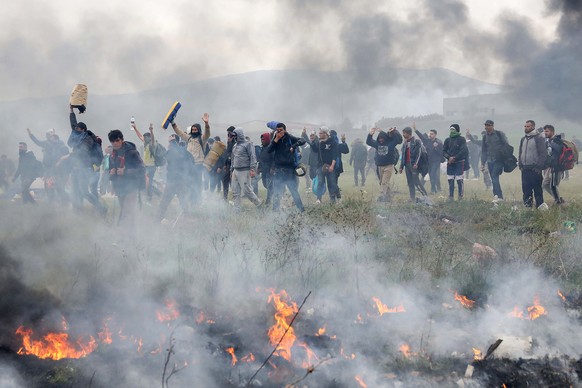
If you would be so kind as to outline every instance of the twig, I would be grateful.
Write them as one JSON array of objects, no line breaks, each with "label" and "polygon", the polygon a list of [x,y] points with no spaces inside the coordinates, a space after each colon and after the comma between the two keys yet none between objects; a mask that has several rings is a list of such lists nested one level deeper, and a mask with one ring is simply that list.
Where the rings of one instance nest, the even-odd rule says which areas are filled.
[{"label": "twig", "polygon": [[273,350],[263,363],[253,375],[249,380],[246,386],[250,386],[253,380],[262,368],[266,365],[269,360],[273,355],[289,330],[291,327],[294,321],[298,315],[306,301],[311,294],[311,290],[304,299],[294,316],[290,322],[289,325],[285,331],[276,345]]},{"label": "twig", "polygon": [[308,377],[308,375],[314,372],[316,368],[325,362],[326,362],[334,358],[335,357],[331,356],[327,358],[322,360],[316,364],[308,367],[305,375],[299,379],[291,383],[286,385],[285,388],[291,388]]},{"label": "twig", "polygon": [[89,388],[91,388],[92,387],[92,383],[96,373],[96,369],[93,373],[89,382]]}]

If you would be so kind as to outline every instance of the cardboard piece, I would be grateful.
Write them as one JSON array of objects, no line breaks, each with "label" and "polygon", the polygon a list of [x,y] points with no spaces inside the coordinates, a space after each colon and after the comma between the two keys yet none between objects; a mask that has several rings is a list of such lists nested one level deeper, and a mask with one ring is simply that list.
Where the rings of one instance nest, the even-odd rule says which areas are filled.
[{"label": "cardboard piece", "polygon": [[88,94],[88,89],[86,85],[82,84],[76,84],[73,89],[69,100],[69,104],[74,108],[78,108],[80,113],[82,113],[86,110]]}]

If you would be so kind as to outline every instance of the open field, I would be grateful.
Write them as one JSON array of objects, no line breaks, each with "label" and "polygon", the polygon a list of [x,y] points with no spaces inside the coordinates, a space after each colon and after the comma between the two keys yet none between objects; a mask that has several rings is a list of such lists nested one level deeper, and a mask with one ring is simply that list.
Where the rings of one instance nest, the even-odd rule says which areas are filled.
[{"label": "open field", "polygon": [[[134,230],[121,230],[112,225],[114,202],[107,199],[111,211],[107,220],[95,219],[90,209],[83,216],[45,206],[25,207],[13,202],[0,204],[4,217],[0,223],[2,283],[0,353],[1,385],[10,387],[131,386],[150,387],[215,386],[359,386],[451,386],[462,380],[466,386],[547,386],[580,385],[582,371],[580,359],[582,263],[580,259],[580,231],[564,225],[565,221],[582,222],[582,176],[576,168],[561,186],[567,205],[543,211],[525,209],[521,204],[519,172],[501,176],[507,201],[494,207],[481,181],[467,181],[466,200],[454,203],[434,196],[435,206],[409,204],[405,176],[394,176],[395,199],[391,204],[376,204],[377,181],[371,176],[364,190],[354,187],[350,170],[342,175],[343,200],[335,206],[313,204],[315,198],[301,190],[307,209],[301,216],[290,205],[279,214],[258,211],[244,200],[245,212],[236,213],[216,195],[207,195],[205,205],[192,215],[176,218],[176,208],[169,213],[170,224],[152,222],[155,206],[143,206],[143,218]],[[57,360],[37,356],[49,332],[68,333],[86,353]],[[506,342],[486,361],[475,361],[472,347],[484,353],[498,338]],[[20,326],[33,330],[37,348],[27,348],[17,330]],[[476,369],[472,378],[462,378],[469,363]],[[474,303],[466,306],[454,297],[459,295]],[[269,333],[291,342],[270,339]]]}]

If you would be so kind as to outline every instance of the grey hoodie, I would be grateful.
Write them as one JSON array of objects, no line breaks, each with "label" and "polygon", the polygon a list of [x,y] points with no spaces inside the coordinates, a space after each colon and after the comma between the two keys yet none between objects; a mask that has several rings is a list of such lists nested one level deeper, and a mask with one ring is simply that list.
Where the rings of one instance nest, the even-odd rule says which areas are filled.
[{"label": "grey hoodie", "polygon": [[256,170],[257,164],[256,156],[252,142],[246,141],[243,128],[239,128],[234,129],[234,133],[236,137],[236,143],[233,148],[231,157],[232,162],[231,169],[244,170]]}]

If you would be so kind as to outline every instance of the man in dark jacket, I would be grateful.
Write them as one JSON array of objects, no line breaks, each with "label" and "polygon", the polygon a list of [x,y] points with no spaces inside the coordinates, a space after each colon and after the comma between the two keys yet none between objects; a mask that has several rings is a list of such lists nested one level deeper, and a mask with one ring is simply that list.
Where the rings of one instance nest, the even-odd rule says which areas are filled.
[{"label": "man in dark jacket", "polygon": [[484,124],[485,128],[485,134],[482,141],[481,162],[481,170],[487,169],[491,178],[493,190],[494,200],[495,202],[503,200],[503,195],[500,183],[500,175],[502,174],[504,166],[503,161],[503,152],[508,144],[507,136],[502,131],[494,130],[494,122],[491,120],[486,120]]},{"label": "man in dark jacket", "polygon": [[58,200],[62,203],[66,202],[67,195],[64,189],[64,182],[58,182],[55,167],[58,161],[64,156],[68,155],[69,151],[68,147],[59,138],[52,129],[46,133],[46,140],[40,140],[27,128],[28,135],[35,144],[42,148],[43,156],[44,178],[44,186],[45,192],[49,201],[54,202]]},{"label": "man in dark jacket", "polygon": [[228,194],[230,186],[231,180],[231,176],[230,172],[231,168],[231,158],[232,150],[235,144],[236,137],[233,132],[235,128],[234,126],[227,127],[227,142],[226,149],[218,160],[216,164],[217,168],[216,171],[222,178],[223,197],[225,201],[228,201]]},{"label": "man in dark jacket", "polygon": [[[376,155],[375,160],[380,180],[380,194],[378,201],[383,202],[387,202],[391,200],[390,191],[390,180],[394,171],[394,167],[398,161],[398,153],[396,149],[397,145],[402,143],[402,137],[395,127],[389,129],[386,133],[379,128],[374,127],[370,129],[370,131],[367,137],[366,144],[376,149]],[[377,140],[374,140],[373,135],[378,132]]]},{"label": "man in dark jacket", "polygon": [[428,173],[431,185],[431,195],[441,191],[440,174],[440,164],[445,161],[443,155],[443,142],[437,138],[437,130],[433,129],[429,131],[428,135],[424,134],[417,130],[415,125],[413,122],[413,128],[418,137],[422,142],[427,152],[428,160]]},{"label": "man in dark jacket", "polygon": [[411,202],[416,203],[416,198],[415,193],[417,188],[423,196],[428,196],[422,181],[420,178],[421,168],[421,160],[423,152],[425,152],[423,144],[420,139],[415,138],[412,133],[412,128],[406,126],[402,131],[402,135],[404,139],[401,154],[400,168],[399,172],[401,173],[405,170],[409,190],[409,194]]},{"label": "man in dark jacket", "polygon": [[540,207],[544,202],[542,184],[543,180],[542,171],[546,168],[548,155],[545,142],[545,137],[535,129],[535,122],[532,120],[526,120],[524,127],[525,136],[521,139],[519,149],[518,166],[521,171],[521,175],[523,200],[525,206],[531,208],[533,204],[533,199],[535,198],[536,207]]},{"label": "man in dark jacket", "polygon": [[461,136],[460,127],[458,124],[452,124],[450,127],[449,137],[445,141],[443,147],[443,155],[447,161],[447,175],[449,187],[449,200],[454,200],[455,182],[457,182],[458,190],[458,199],[462,201],[464,194],[464,174],[467,169],[469,169],[468,151],[465,138]]},{"label": "man in dark jacket", "polygon": [[97,138],[92,132],[87,129],[87,125],[82,122],[77,122],[73,108],[70,104],[70,118],[71,132],[67,144],[72,150],[69,156],[71,164],[72,204],[74,208],[78,210],[82,209],[83,205],[83,200],[87,199],[101,215],[107,214],[107,207],[99,201],[99,198],[89,191],[89,183],[94,174],[98,170],[102,160],[102,153],[99,161],[95,159],[94,145],[98,142]]},{"label": "man in dark jacket", "polygon": [[271,204],[273,191],[273,181],[272,177],[273,161],[273,154],[268,152],[267,149],[271,141],[270,134],[269,132],[265,132],[260,136],[261,144],[260,151],[258,161],[258,171],[261,175],[261,179],[263,186],[267,191],[267,194],[265,202],[265,206],[269,206]]},{"label": "man in dark jacket", "polygon": [[21,196],[24,203],[36,203],[30,192],[30,187],[36,178],[42,176],[42,166],[35,156],[33,152],[27,150],[27,144],[23,142],[19,142],[19,156],[18,167],[12,181],[14,181],[20,177],[21,187]]},{"label": "man in dark jacket", "polygon": [[339,177],[344,171],[343,167],[342,154],[349,154],[349,147],[346,142],[345,134],[341,134],[341,142],[335,130],[329,130],[330,136],[336,143],[338,151],[338,156],[336,162],[336,166],[334,172],[336,175],[336,184],[338,188],[337,195],[337,200],[341,199],[341,190],[339,186]]},{"label": "man in dark jacket", "polygon": [[280,202],[286,186],[290,192],[295,204],[299,211],[304,212],[304,207],[298,191],[298,180],[295,171],[296,164],[295,149],[305,143],[303,139],[292,136],[287,131],[284,123],[277,123],[275,134],[270,144],[267,149],[267,152],[274,153],[273,168],[273,188],[274,192],[273,207],[273,211],[278,211],[280,206]]},{"label": "man in dark jacket", "polygon": [[316,203],[321,203],[322,195],[324,187],[327,181],[327,189],[329,193],[331,203],[334,204],[338,197],[337,176],[334,169],[337,167],[338,151],[338,144],[330,135],[330,130],[326,127],[321,127],[319,131],[319,142],[309,142],[312,152],[317,154],[319,163],[317,168],[318,174],[318,187],[315,188],[317,197]]},{"label": "man in dark jacket", "polygon": [[183,212],[188,209],[188,202],[186,198],[186,194],[185,183],[189,173],[188,168],[193,162],[191,154],[183,147],[179,145],[179,137],[174,134],[169,136],[168,148],[165,156],[166,162],[166,181],[165,188],[160,201],[159,210],[159,219],[163,222],[165,214],[169,205],[175,196],[177,196]]},{"label": "man in dark jacket", "polygon": [[360,138],[356,138],[352,144],[350,155],[350,159],[349,163],[354,169],[354,184],[357,188],[358,184],[358,174],[361,178],[361,187],[365,186],[366,176],[365,172],[367,160],[367,149],[363,142]]},{"label": "man in dark jacket", "polygon": [[113,187],[113,189],[119,200],[120,207],[120,211],[118,224],[126,227],[133,228],[135,224],[135,218],[137,211],[138,190],[145,189],[145,168],[139,152],[136,148],[135,144],[124,140],[123,133],[119,130],[113,130],[109,132],[108,137],[113,149],[110,159],[110,177]]},{"label": "man in dark jacket", "polygon": [[544,125],[544,133],[548,158],[549,158],[547,167],[543,172],[543,177],[542,188],[552,196],[556,205],[560,205],[564,203],[564,199],[560,196],[558,188],[560,183],[564,176],[564,172],[559,167],[559,157],[561,154],[563,146],[561,136],[555,134],[555,129],[553,125]]}]

